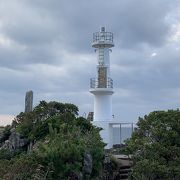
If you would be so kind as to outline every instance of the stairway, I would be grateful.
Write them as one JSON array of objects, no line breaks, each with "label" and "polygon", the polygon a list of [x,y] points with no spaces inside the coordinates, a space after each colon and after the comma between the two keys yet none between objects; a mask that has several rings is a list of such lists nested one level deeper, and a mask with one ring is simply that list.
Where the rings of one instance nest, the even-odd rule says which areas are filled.
[{"label": "stairway", "polygon": [[113,179],[116,180],[128,180],[128,175],[131,171],[132,164],[132,160],[131,159],[130,160],[128,156],[124,155],[113,155],[116,159],[118,162],[119,166],[118,175]]},{"label": "stairway", "polygon": [[131,166],[130,165],[126,166],[128,165],[125,166],[123,164],[120,168],[119,172],[119,176],[120,180],[122,179],[123,180],[128,180],[128,175],[131,170]]}]

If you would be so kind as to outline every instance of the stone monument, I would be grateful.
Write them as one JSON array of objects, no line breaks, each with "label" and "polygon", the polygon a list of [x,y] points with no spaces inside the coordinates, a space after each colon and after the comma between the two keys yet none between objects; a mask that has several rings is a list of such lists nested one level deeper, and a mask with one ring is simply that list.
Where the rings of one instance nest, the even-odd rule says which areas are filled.
[{"label": "stone monument", "polygon": [[26,91],[25,102],[25,113],[30,112],[32,111],[33,107],[33,91],[28,91],[27,93]]}]

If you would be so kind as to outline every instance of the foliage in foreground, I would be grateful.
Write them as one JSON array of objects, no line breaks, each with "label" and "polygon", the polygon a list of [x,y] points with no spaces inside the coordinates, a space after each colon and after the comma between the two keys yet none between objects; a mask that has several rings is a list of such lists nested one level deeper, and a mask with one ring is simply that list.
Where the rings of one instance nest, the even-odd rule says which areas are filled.
[{"label": "foliage in foreground", "polygon": [[30,113],[21,113],[18,115],[13,123],[13,127],[17,130],[33,144],[33,150],[27,152],[25,151],[18,153],[14,153],[2,150],[0,150],[0,177],[4,179],[72,179],[81,175],[83,172],[84,153],[89,153],[92,155],[93,165],[91,177],[97,177],[102,168],[102,162],[104,154],[104,144],[101,140],[99,133],[99,129],[92,126],[90,122],[81,117],[77,117],[78,113],[78,108],[71,104],[65,104],[54,102],[47,103],[43,101]]},{"label": "foliage in foreground", "polygon": [[180,179],[180,110],[170,110],[168,111],[156,111],[151,113],[143,118],[139,118],[137,125],[138,126],[135,132],[133,133],[131,138],[126,142],[127,146],[126,150],[128,154],[132,154],[134,163],[132,175],[138,179],[144,179],[153,180],[157,179],[170,180],[176,180]]}]

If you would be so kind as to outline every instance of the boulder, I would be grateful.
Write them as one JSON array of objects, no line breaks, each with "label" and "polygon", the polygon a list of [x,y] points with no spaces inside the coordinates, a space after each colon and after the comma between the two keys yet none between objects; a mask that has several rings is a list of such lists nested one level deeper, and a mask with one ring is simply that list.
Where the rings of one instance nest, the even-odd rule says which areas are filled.
[{"label": "boulder", "polygon": [[11,131],[11,133],[8,140],[7,139],[1,148],[6,149],[10,151],[14,151],[22,149],[26,146],[28,145],[28,140],[26,138],[22,138],[20,134],[16,132],[15,128],[12,128]]},{"label": "boulder", "polygon": [[92,172],[92,157],[90,153],[86,152],[85,152],[84,156],[84,160],[83,169],[82,168],[83,172],[83,174],[86,178],[86,176],[90,176]]}]

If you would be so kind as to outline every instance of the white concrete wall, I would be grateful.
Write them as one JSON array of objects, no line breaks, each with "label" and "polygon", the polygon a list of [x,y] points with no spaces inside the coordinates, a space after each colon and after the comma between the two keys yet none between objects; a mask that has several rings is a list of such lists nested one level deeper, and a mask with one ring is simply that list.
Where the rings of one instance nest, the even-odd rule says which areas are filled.
[{"label": "white concrete wall", "polygon": [[95,95],[94,98],[94,119],[92,120],[97,121],[108,121],[112,120],[112,95],[105,95],[101,94],[103,95],[98,94],[100,95]]},{"label": "white concrete wall", "polygon": [[112,148],[113,144],[113,131],[112,126],[108,123],[110,122],[104,121],[94,121],[92,122],[94,126],[95,124],[95,126],[103,128],[104,129],[100,131],[100,135],[103,141],[103,142],[107,144],[105,147],[105,149],[109,149]]}]

